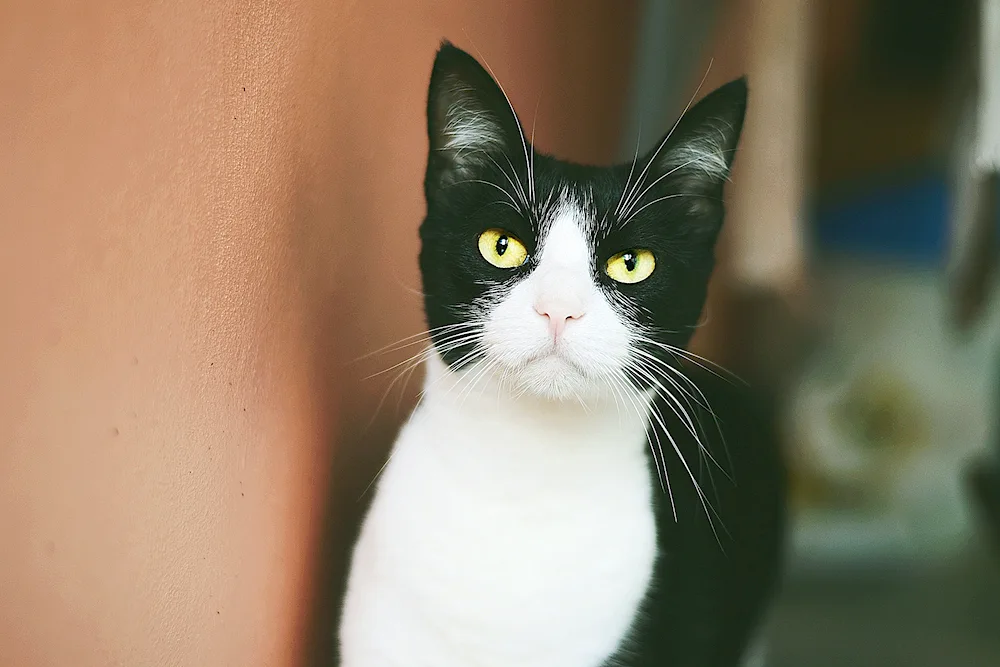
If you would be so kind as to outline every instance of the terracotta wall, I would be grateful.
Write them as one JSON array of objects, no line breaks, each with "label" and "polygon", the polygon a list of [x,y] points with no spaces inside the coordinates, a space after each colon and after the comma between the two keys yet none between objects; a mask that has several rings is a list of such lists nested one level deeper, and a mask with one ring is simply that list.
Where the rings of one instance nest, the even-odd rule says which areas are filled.
[{"label": "terracotta wall", "polygon": [[357,502],[402,411],[385,412],[366,428],[390,376],[359,381],[390,358],[345,362],[421,328],[415,256],[425,142],[422,116],[428,70],[439,38],[478,47],[529,119],[537,105],[538,144],[576,159],[603,161],[617,148],[636,5],[588,0],[567,11],[565,3],[518,0],[504,3],[311,0],[284,2],[105,0],[10,0],[0,5],[0,479],[0,664],[25,666],[290,665],[325,654],[329,641],[306,642],[315,605],[326,638],[341,538],[361,504]]}]

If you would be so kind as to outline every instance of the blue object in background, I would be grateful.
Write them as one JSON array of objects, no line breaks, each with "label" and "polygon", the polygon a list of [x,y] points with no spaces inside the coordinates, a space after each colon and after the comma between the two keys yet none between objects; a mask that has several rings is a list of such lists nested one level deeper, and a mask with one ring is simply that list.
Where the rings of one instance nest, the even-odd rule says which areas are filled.
[{"label": "blue object in background", "polygon": [[[856,188],[838,196],[824,197],[814,208],[812,220],[812,239],[819,253],[848,254],[923,266],[942,267],[946,259],[949,240],[950,193],[945,175],[938,170],[909,178],[886,179],[882,184],[864,189]],[[1000,225],[1000,210],[996,224]]]},{"label": "blue object in background", "polygon": [[870,189],[824,200],[814,208],[812,238],[820,253],[849,254],[922,265],[941,265],[945,259],[948,243],[950,194],[944,176],[938,172],[909,179],[885,183]]}]

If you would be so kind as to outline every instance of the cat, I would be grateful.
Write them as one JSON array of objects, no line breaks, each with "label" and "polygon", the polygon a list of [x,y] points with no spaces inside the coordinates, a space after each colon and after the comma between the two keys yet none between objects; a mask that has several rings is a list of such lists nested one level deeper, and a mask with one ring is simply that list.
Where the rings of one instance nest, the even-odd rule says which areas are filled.
[{"label": "cat", "polygon": [[778,579],[784,531],[784,469],[774,439],[760,424],[740,387],[685,350],[703,309],[723,212],[722,194],[742,128],[747,98],[746,80],[729,82],[686,110],[666,137],[649,154],[610,168],[568,163],[535,151],[501,86],[470,54],[444,41],[433,64],[427,110],[430,147],[424,186],[428,212],[420,228],[419,258],[430,342],[422,398],[396,440],[354,547],[339,628],[340,661],[344,667],[732,667],[745,658]]}]

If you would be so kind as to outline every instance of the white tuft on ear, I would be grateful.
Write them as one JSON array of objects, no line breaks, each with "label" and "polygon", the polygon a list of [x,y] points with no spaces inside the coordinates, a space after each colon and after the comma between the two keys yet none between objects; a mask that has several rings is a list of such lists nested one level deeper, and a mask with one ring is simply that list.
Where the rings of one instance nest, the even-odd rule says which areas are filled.
[{"label": "white tuft on ear", "polygon": [[430,153],[425,187],[430,195],[441,188],[460,182],[475,181],[471,177],[477,170],[492,168],[504,162],[500,156],[514,148],[522,148],[520,125],[505,95],[490,73],[466,52],[444,42],[435,59],[428,94],[428,134],[430,142]]},{"label": "white tuft on ear", "polygon": [[727,179],[729,175],[735,146],[734,136],[738,136],[738,132],[730,122],[720,118],[710,118],[682,142],[671,147],[663,157],[662,168],[666,171],[683,171],[699,173],[713,182],[721,182]]},{"label": "white tuft on ear", "polygon": [[441,131],[443,143],[439,150],[454,151],[458,152],[500,150],[504,144],[503,132],[498,121],[492,112],[475,103],[475,91],[470,87],[458,81],[450,82],[453,87],[450,94],[445,97],[453,101],[445,110],[445,121]]}]

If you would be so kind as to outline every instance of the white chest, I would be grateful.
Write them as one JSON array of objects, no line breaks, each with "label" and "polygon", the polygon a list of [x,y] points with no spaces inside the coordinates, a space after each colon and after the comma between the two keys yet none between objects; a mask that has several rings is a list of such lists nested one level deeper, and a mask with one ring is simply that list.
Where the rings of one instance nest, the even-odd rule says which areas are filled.
[{"label": "white chest", "polygon": [[646,468],[644,419],[613,410],[584,416],[571,412],[539,418],[509,415],[503,406],[482,405],[458,412],[430,400],[419,408],[399,437],[355,550],[341,633],[343,667],[413,666],[598,667],[624,639],[647,588],[657,552],[649,473]]}]

